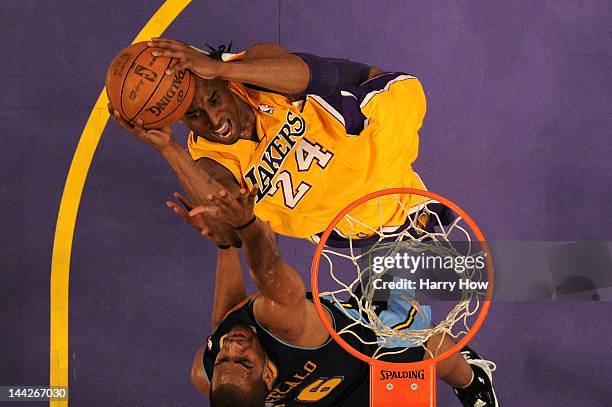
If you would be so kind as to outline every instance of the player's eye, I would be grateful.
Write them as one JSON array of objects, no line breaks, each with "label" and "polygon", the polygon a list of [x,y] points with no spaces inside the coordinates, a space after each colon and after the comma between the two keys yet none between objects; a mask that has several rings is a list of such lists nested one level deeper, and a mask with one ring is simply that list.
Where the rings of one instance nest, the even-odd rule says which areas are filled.
[{"label": "player's eye", "polygon": [[236,362],[242,365],[246,368],[248,369],[252,368],[252,365],[248,359],[240,359]]},{"label": "player's eye", "polygon": [[185,117],[188,119],[195,119],[199,117],[200,113],[198,110],[194,110],[192,111],[188,111],[185,113]]},{"label": "player's eye", "polygon": [[223,358],[218,358],[215,363],[214,366],[217,366],[221,364],[229,361],[229,358],[225,357],[221,357]]}]

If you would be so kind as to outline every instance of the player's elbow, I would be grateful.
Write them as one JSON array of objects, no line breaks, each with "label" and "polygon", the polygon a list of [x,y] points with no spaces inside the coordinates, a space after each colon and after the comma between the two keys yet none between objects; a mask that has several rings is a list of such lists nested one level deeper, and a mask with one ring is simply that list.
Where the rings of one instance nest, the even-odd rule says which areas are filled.
[{"label": "player's elbow", "polygon": [[306,291],[305,286],[301,278],[298,277],[295,282],[291,285],[287,291],[287,301],[288,305],[292,305],[299,304],[303,303],[306,295]]},{"label": "player's elbow", "polygon": [[306,290],[305,285],[303,281],[300,276],[296,274],[296,275],[291,278],[285,286],[285,288],[283,291],[282,299],[283,305],[290,307],[297,307],[305,302]]},{"label": "player's elbow", "polygon": [[287,54],[288,50],[278,44],[274,43],[266,42],[256,43],[247,49],[245,53],[244,60],[249,60],[265,58],[272,58],[282,56]]},{"label": "player's elbow", "polygon": [[306,290],[304,283],[299,274],[284,261],[279,255],[270,264],[265,273],[252,276],[257,285],[265,296],[285,307],[291,307],[304,302]]}]

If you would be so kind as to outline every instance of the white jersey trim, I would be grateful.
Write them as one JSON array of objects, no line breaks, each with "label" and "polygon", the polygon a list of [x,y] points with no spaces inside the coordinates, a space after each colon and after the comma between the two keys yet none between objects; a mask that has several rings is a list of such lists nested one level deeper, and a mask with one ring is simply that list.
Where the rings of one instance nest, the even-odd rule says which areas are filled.
[{"label": "white jersey trim", "polygon": [[416,79],[416,77],[409,75],[399,75],[393,79],[388,82],[383,89],[378,90],[370,92],[366,95],[360,105],[360,108],[364,108],[374,96],[385,91],[388,91],[390,87],[393,83],[405,80],[409,80]]},{"label": "white jersey trim", "polygon": [[311,94],[310,94],[306,97],[312,99],[322,106],[329,113],[333,116],[345,126],[345,122],[344,118],[341,114],[340,112],[339,112],[329,104],[322,98],[319,96]]}]

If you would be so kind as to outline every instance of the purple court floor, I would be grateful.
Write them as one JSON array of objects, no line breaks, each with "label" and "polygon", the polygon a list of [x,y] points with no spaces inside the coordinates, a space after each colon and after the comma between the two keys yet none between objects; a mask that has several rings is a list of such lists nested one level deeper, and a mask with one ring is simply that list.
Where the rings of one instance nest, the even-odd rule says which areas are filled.
[{"label": "purple court floor", "polygon": [[[392,70],[409,72],[422,80],[429,108],[422,130],[420,152],[415,167],[431,190],[449,197],[470,212],[490,241],[612,241],[612,178],[610,130],[612,126],[610,63],[612,59],[611,5],[606,1],[486,2],[460,1],[249,1],[234,0],[222,2],[194,1],[172,22],[165,34],[199,46],[232,43],[236,52],[255,42],[276,41],[291,50],[352,59]],[[79,203],[69,265],[68,374],[71,406],[209,405],[190,385],[191,357],[209,334],[215,248],[174,217],[164,203],[178,187],[173,174],[156,154],[109,122],[96,148]],[[2,184],[0,302],[0,385],[48,385],[50,372],[50,281],[53,247],[62,193],[81,134],[104,83],[105,69],[117,51],[132,41],[163,1],[7,1],[0,2],[2,37],[0,109]],[[480,353],[496,362],[495,388],[503,406],[606,406],[612,398],[611,372],[612,301],[522,301],[506,299],[494,302],[488,319],[473,343]],[[308,242],[281,238],[282,252],[307,280],[313,248]],[[439,406],[459,405],[449,387],[439,385]],[[175,137],[184,143],[186,130],[176,126]]]}]

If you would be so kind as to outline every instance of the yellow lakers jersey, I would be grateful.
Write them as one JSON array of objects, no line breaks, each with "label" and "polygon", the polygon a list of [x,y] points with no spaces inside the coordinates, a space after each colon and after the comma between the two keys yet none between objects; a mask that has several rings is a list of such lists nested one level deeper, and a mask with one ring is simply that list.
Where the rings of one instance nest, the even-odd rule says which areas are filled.
[{"label": "yellow lakers jersey", "polygon": [[[424,189],[424,185],[411,166],[418,153],[418,132],[424,117],[426,106],[425,97],[419,81],[410,75],[398,73],[386,73],[325,98],[309,94],[301,107],[281,95],[249,88],[237,83],[231,83],[231,90],[244,100],[255,112],[257,137],[259,141],[239,140],[234,145],[225,145],[208,141],[191,133],[188,142],[189,150],[194,160],[204,157],[212,159],[227,168],[243,186],[250,189],[257,183],[259,190],[255,210],[256,215],[269,223],[274,231],[288,236],[306,238],[323,231],[340,210],[365,194],[386,188],[401,187]],[[341,222],[336,229],[344,236],[361,237],[370,236],[378,226],[399,226],[404,222],[406,215],[394,200],[386,200],[382,208],[374,202],[356,209],[350,214],[359,222]],[[408,208],[417,202],[400,202]],[[404,195],[403,200],[416,199]]]}]

